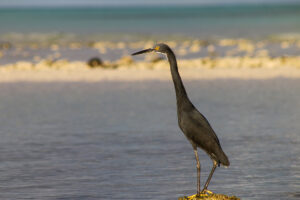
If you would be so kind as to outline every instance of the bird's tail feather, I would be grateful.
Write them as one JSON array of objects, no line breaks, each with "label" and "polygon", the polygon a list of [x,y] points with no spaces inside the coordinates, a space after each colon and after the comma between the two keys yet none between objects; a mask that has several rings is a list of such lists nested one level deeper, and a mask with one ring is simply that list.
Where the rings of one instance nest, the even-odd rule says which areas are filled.
[{"label": "bird's tail feather", "polygon": [[222,151],[221,150],[219,157],[218,155],[219,161],[219,163],[227,167],[230,165],[229,159],[228,158],[224,152]]}]

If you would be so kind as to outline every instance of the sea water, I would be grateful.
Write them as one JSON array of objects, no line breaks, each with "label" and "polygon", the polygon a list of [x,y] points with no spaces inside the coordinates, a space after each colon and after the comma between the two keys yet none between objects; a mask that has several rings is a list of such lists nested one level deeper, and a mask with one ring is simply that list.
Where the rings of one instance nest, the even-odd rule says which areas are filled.
[{"label": "sea water", "polygon": [[[159,200],[176,199],[180,196],[196,194],[196,164],[192,147],[178,128],[177,122],[175,93],[171,81],[119,82],[80,83],[1,83],[0,88],[0,199],[70,199],[74,200],[93,199],[155,199]],[[229,168],[218,167],[208,188],[214,192],[235,195],[244,199],[258,200],[289,199],[299,199],[300,193],[300,103],[300,79],[288,79],[278,78],[267,80],[215,80],[185,81],[187,91],[193,103],[207,118],[216,132],[231,164]],[[203,186],[212,166],[212,162],[203,151],[199,149],[201,166],[201,182]]]},{"label": "sea water", "polygon": [[[50,60],[65,59],[71,61],[77,60],[86,62],[92,57],[98,56],[105,61],[115,61],[144,47],[134,48],[132,42],[141,41],[146,45],[149,40],[153,42],[166,42],[171,41],[178,45],[172,49],[176,52],[189,50],[192,44],[184,45],[184,41],[201,41],[201,50],[197,52],[189,52],[182,55],[177,54],[179,59],[190,59],[211,56],[208,46],[213,45],[215,56],[223,57],[229,55],[233,56],[249,56],[247,51],[238,52],[233,55],[231,51],[235,51],[236,46],[226,47],[221,47],[217,41],[227,38],[237,39],[242,38],[250,40],[255,47],[253,55],[262,50],[268,53],[269,57],[290,56],[297,56],[300,52],[299,44],[300,32],[300,4],[279,4],[257,5],[246,5],[185,6],[119,7],[64,7],[32,8],[28,7],[18,8],[0,8],[0,65],[11,64],[21,61],[36,63],[42,60]],[[104,42],[126,42],[124,48],[111,47]],[[100,52],[97,48],[102,41]],[[10,47],[2,49],[5,45]]]},{"label": "sea water", "polygon": [[[200,39],[229,37],[230,38],[238,37],[247,38],[267,38],[271,36],[280,36],[284,35],[295,36],[299,36],[300,30],[300,4],[273,4],[266,5],[262,4],[244,5],[230,5],[192,6],[181,6],[123,7],[67,8],[4,8],[0,8],[0,35],[31,34],[36,38],[43,37],[54,40],[60,37],[72,37],[75,35],[79,35],[86,40],[95,38],[100,40],[107,39],[122,40],[138,38],[160,38],[164,36],[168,38],[175,36],[196,37]],[[36,33],[43,34],[40,36]]]}]

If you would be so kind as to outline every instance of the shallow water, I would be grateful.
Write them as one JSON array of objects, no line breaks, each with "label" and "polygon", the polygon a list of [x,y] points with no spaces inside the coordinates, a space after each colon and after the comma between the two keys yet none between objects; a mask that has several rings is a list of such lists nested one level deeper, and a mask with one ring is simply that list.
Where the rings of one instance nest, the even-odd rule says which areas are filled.
[{"label": "shallow water", "polygon": [[[270,36],[285,34],[296,33],[300,33],[299,18],[299,11],[300,9],[299,2],[291,5],[283,1],[279,4],[257,4],[247,5],[235,4],[203,6],[146,6],[104,7],[82,8],[78,7],[46,8],[0,8],[0,34],[32,33],[35,34],[30,39],[44,37],[36,33],[50,33],[48,40],[56,41],[62,37],[68,40],[74,38],[74,35],[78,34],[89,41],[91,36],[101,40],[106,39],[122,39],[126,40],[138,37],[150,38],[154,36],[163,35],[169,38],[175,35],[184,36],[190,36],[204,38],[227,37],[234,38],[238,37],[255,38],[262,38]],[[56,32],[58,35],[51,35]]]},{"label": "shallow water", "polygon": [[[171,82],[148,81],[131,83],[117,82],[82,83],[13,83],[0,85],[0,161],[0,199],[7,199],[175,199],[180,196],[196,193],[196,167],[192,148],[177,126],[174,89]],[[229,157],[231,165],[228,169],[218,167],[208,189],[215,192],[238,196],[244,199],[298,199],[300,195],[300,123],[300,79],[273,79],[271,80],[231,80],[185,81],[187,90],[196,107],[208,118],[220,139],[223,149]],[[202,166],[202,185],[211,169],[211,162],[206,154],[200,151],[200,159]]]}]

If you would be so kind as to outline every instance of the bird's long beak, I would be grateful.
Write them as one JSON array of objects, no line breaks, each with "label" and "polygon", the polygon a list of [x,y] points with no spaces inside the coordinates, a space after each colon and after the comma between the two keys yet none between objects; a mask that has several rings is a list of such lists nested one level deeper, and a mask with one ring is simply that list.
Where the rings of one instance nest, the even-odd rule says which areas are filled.
[{"label": "bird's long beak", "polygon": [[134,55],[142,54],[154,51],[154,49],[150,48],[149,49],[141,50],[143,51],[136,52],[131,55],[135,56]]}]

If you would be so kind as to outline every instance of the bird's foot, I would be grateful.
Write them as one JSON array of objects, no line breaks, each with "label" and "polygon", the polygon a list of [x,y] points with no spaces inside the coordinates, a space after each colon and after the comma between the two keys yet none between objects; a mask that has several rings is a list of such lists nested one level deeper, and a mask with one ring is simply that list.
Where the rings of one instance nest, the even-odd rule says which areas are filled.
[{"label": "bird's foot", "polygon": [[199,193],[201,194],[196,194],[192,195],[187,198],[189,200],[194,200],[206,198],[208,197],[208,194],[204,193]]},{"label": "bird's foot", "polygon": [[210,194],[211,195],[214,193],[206,189],[204,189],[198,194],[196,194],[186,197],[186,200],[194,200],[200,198],[198,199],[208,198]]},{"label": "bird's foot", "polygon": [[209,190],[205,189],[204,188],[201,192],[201,194],[213,194],[213,192]]}]

